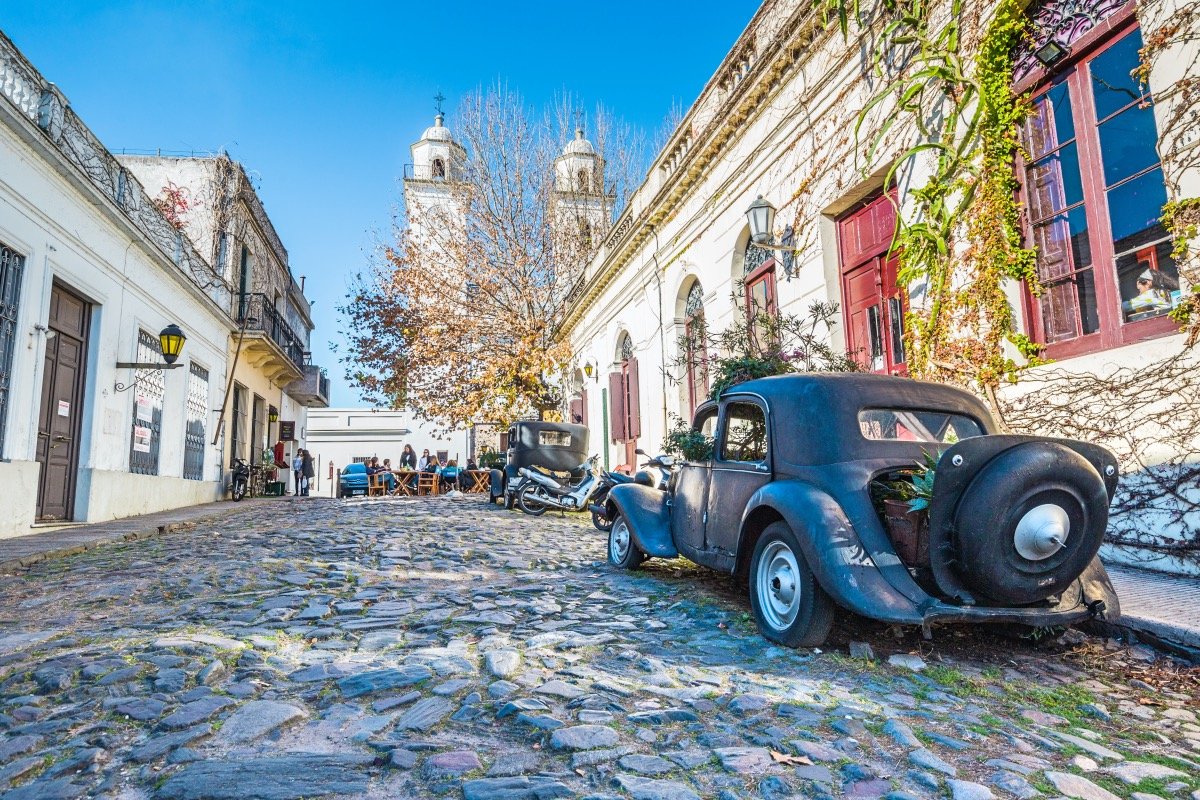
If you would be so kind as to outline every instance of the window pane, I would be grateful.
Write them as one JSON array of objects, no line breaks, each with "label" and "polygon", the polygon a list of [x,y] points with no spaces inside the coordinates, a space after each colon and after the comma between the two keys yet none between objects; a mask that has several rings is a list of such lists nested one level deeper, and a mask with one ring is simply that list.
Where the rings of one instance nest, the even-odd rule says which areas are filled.
[{"label": "window pane", "polygon": [[1051,88],[1035,100],[1033,112],[1026,124],[1026,146],[1031,158],[1039,158],[1060,145],[1074,139],[1074,131],[1069,86],[1064,82]]},{"label": "window pane", "polygon": [[1158,136],[1152,107],[1133,106],[1098,126],[1105,182],[1106,186],[1110,186],[1159,162],[1156,146]]},{"label": "window pane", "polygon": [[1027,170],[1027,180],[1031,217],[1037,221],[1083,200],[1083,191],[1076,143],[1063,147],[1060,151],[1037,162]]},{"label": "window pane", "polygon": [[905,360],[903,341],[903,310],[901,300],[896,297],[888,298],[888,305],[890,325],[890,334],[892,349],[891,355],[893,364],[902,364]]},{"label": "window pane", "polygon": [[858,415],[861,433],[866,439],[952,443],[967,438],[983,435],[983,429],[976,420],[966,416],[952,413],[911,409],[862,409]]},{"label": "window pane", "polygon": [[1044,286],[1040,301],[1046,343],[1060,342],[1095,332],[1099,329],[1099,323],[1096,302],[1094,280],[1091,270],[1084,270],[1068,280]]},{"label": "window pane", "polygon": [[1130,74],[1139,66],[1139,50],[1142,46],[1141,29],[1135,29],[1092,60],[1089,66],[1097,119],[1102,120],[1140,98],[1149,89]]},{"label": "window pane", "polygon": [[1171,254],[1171,242],[1161,225],[1157,229],[1164,239],[1117,257],[1117,272],[1122,304],[1122,318],[1127,322],[1163,315],[1179,304],[1181,297],[1177,265]]},{"label": "window pane", "polygon": [[765,460],[767,455],[767,438],[765,417],[761,408],[751,403],[734,403],[727,408],[727,422],[721,451],[723,460],[730,461],[756,462]]},{"label": "window pane", "polygon": [[1167,200],[1161,167],[1108,191],[1107,195],[1115,252],[1120,253],[1135,249],[1158,238],[1161,234],[1157,233],[1162,208]]},{"label": "window pane", "polygon": [[1039,275],[1044,281],[1065,276],[1090,265],[1092,261],[1085,209],[1081,206],[1035,226],[1034,231],[1034,242],[1037,250]]},{"label": "window pane", "polygon": [[540,446],[554,446],[569,447],[571,444],[571,434],[566,432],[556,431],[539,431],[538,435]]}]

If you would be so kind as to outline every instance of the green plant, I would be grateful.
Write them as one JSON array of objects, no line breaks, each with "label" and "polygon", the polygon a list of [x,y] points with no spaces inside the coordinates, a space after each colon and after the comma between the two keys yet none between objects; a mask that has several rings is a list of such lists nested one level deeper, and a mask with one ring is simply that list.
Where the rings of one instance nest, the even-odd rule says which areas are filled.
[{"label": "green plant", "polygon": [[936,477],[937,459],[928,452],[923,452],[924,462],[914,471],[911,484],[913,491],[913,496],[909,503],[909,511],[916,511],[928,508],[932,499],[934,482]]},{"label": "green plant", "polygon": [[714,438],[694,429],[688,422],[676,415],[671,415],[672,426],[668,431],[663,442],[663,449],[667,454],[678,456],[687,461],[705,461],[712,458],[714,450]]}]

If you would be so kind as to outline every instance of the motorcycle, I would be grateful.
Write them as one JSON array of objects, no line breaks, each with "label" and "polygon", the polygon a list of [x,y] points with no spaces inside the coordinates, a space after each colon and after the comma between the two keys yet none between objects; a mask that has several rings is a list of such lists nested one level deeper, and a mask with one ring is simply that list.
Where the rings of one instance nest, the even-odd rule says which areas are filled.
[{"label": "motorcycle", "polygon": [[[608,494],[614,486],[624,483],[639,483],[666,491],[674,466],[673,457],[666,455],[659,455],[642,464],[642,466],[656,468],[659,472],[657,482],[654,475],[644,469],[639,470],[633,477],[613,472],[606,472],[601,474],[601,485],[588,508],[591,513],[593,526],[606,533],[612,528],[612,520],[607,517],[606,502]],[[635,451],[639,455],[648,455],[640,448]]]},{"label": "motorcycle", "polygon": [[234,458],[231,468],[231,493],[233,501],[241,501],[246,495],[250,477],[250,467],[245,461],[239,458]]},{"label": "motorcycle", "polygon": [[599,456],[595,455],[579,467],[588,469],[586,475],[578,484],[564,483],[552,476],[540,471],[527,468],[520,468],[519,473],[524,480],[516,500],[523,511],[528,514],[538,516],[551,509],[563,511],[584,511],[600,485],[600,472],[596,467]]}]

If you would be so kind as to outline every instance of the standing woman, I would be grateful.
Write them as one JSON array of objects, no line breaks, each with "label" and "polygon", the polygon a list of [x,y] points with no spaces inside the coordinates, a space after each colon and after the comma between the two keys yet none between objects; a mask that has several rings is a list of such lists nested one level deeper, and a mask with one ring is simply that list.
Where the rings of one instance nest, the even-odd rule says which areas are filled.
[{"label": "standing woman", "polygon": [[417,458],[414,450],[410,444],[405,444],[400,460],[400,468],[417,470]]},{"label": "standing woman", "polygon": [[304,487],[303,496],[309,496],[311,482],[315,475],[315,469],[312,457],[308,450],[304,448],[302,459],[302,468],[304,479]]},{"label": "standing woman", "polygon": [[430,461],[430,451],[426,448],[418,461],[417,468],[420,471],[425,471]]},{"label": "standing woman", "polygon": [[296,453],[292,460],[292,467],[295,488],[294,493],[295,496],[300,496],[302,492],[303,466],[303,449],[297,449]]}]

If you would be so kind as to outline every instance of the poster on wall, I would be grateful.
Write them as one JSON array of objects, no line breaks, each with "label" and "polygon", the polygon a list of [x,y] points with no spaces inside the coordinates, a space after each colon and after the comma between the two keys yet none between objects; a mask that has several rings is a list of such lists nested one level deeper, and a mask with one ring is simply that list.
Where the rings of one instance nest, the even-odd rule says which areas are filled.
[{"label": "poster on wall", "polygon": [[143,426],[134,426],[132,450],[136,452],[149,453],[151,450],[151,444],[152,432],[151,428]]},{"label": "poster on wall", "polygon": [[295,441],[295,421],[279,421],[279,440],[286,442]]},{"label": "poster on wall", "polygon": [[148,421],[152,420],[152,408],[150,398],[142,394],[138,394],[135,401],[136,409],[136,420]]}]

